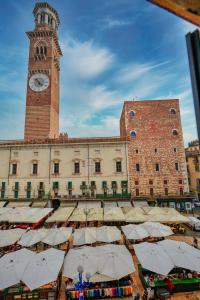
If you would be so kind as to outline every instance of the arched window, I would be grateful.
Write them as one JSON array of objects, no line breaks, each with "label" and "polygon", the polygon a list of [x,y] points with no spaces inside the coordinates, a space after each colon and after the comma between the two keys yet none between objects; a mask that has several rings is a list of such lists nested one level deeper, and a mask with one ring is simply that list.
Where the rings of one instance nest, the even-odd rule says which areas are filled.
[{"label": "arched window", "polygon": [[41,23],[45,23],[45,14],[43,14],[45,13],[41,14]]},{"label": "arched window", "polygon": [[177,136],[178,135],[178,131],[175,129],[173,129],[172,132],[173,136]]},{"label": "arched window", "polygon": [[41,45],[40,50],[40,54],[43,54],[43,47]]},{"label": "arched window", "polygon": [[136,135],[136,132],[134,130],[130,132],[131,137],[134,137],[135,139]]},{"label": "arched window", "polygon": [[170,108],[170,114],[175,115],[176,113],[176,109],[174,108]]},{"label": "arched window", "polygon": [[39,54],[39,47],[36,47],[36,53]]},{"label": "arched window", "polygon": [[48,47],[44,46],[44,54],[47,55],[47,48]]},{"label": "arched window", "polygon": [[133,118],[134,118],[135,114],[135,112],[134,111],[130,111],[130,117]]}]

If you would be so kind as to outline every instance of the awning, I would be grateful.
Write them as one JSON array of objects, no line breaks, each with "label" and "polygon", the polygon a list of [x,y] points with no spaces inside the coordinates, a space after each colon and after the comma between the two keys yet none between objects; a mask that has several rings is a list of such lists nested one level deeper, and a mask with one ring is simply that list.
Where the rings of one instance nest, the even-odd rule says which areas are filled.
[{"label": "awning", "polygon": [[0,207],[4,207],[4,206],[6,203],[6,201],[0,201]]},{"label": "awning", "polygon": [[46,201],[35,201],[33,202],[31,207],[40,208],[45,208],[46,207],[48,202]]},{"label": "awning", "polygon": [[136,207],[148,207],[149,205],[147,201],[137,201],[137,200],[133,202],[135,208]]},{"label": "awning", "polygon": [[23,233],[25,233],[25,230],[16,228],[17,229],[0,230],[0,248],[3,247],[9,246],[14,244],[19,240]]},{"label": "awning", "polygon": [[90,208],[87,214],[87,221],[103,221],[103,208]]},{"label": "awning", "polygon": [[113,208],[105,207],[104,210],[104,220],[105,222],[116,221],[125,221],[125,217],[121,208],[117,207],[111,207]]},{"label": "awning", "polygon": [[59,222],[64,222],[68,220],[74,210],[74,207],[60,207],[62,208],[58,208],[46,221],[46,223]]},{"label": "awning", "polygon": [[112,207],[117,207],[117,202],[115,201],[106,201],[108,202],[104,201],[103,204],[104,208],[105,208],[109,207],[107,208]]},{"label": "awning", "polygon": [[131,201],[119,201],[117,202],[118,206],[119,207],[132,207],[132,205]]},{"label": "awning", "polygon": [[8,202],[7,207],[15,208],[16,207],[29,207],[32,202],[28,202],[14,201],[9,201],[9,204]]},{"label": "awning", "polygon": [[85,222],[86,220],[86,209],[80,208],[75,208],[72,214],[69,219],[69,221],[76,222]]},{"label": "awning", "polygon": [[78,204],[78,208],[101,208],[101,201],[79,201]]},{"label": "awning", "polygon": [[77,206],[77,202],[76,201],[72,201],[66,200],[65,201],[61,201],[60,207],[76,207]]}]

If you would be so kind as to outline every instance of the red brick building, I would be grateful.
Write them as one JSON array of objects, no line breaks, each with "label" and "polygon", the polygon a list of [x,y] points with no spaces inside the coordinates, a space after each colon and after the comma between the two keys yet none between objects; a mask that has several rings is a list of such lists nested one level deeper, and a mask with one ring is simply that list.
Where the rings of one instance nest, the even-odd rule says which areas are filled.
[{"label": "red brick building", "polygon": [[180,116],[179,102],[176,98],[169,100],[157,100],[135,101],[125,101],[120,120],[120,136],[130,136],[130,142],[128,146],[129,187],[133,196],[141,196],[150,195],[154,196],[165,195],[183,195],[184,192],[188,192],[188,184],[184,146]]}]

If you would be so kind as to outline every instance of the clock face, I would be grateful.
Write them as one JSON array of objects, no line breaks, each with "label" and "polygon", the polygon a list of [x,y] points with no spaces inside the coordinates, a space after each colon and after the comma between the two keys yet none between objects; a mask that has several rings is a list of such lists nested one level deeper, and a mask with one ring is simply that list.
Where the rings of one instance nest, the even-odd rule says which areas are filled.
[{"label": "clock face", "polygon": [[29,81],[29,85],[32,90],[38,92],[42,91],[48,88],[49,84],[49,78],[46,74],[38,73],[33,75],[32,75]]}]

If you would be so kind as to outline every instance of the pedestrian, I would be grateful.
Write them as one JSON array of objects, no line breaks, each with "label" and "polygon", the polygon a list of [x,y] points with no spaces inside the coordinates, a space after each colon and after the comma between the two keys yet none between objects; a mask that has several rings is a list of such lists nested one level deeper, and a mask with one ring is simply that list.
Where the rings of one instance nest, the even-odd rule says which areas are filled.
[{"label": "pedestrian", "polygon": [[143,296],[142,295],[142,300],[147,300],[148,298],[148,292],[149,291],[145,290]]},{"label": "pedestrian", "polygon": [[134,300],[140,300],[140,295],[141,294],[137,293],[134,298]]},{"label": "pedestrian", "polygon": [[198,248],[198,241],[196,237],[194,237],[193,240],[193,245],[192,243],[193,247],[195,247],[197,250]]}]

